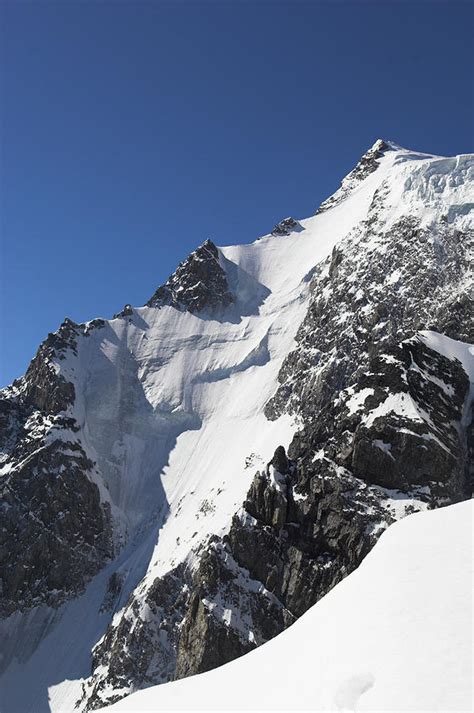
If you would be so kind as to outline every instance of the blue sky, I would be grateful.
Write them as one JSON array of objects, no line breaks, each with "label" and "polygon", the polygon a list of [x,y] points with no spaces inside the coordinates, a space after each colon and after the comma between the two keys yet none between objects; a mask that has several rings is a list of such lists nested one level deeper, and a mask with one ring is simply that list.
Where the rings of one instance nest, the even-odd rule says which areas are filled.
[{"label": "blue sky", "polygon": [[1,384],[22,374],[41,340],[67,316],[77,321],[111,315],[127,302],[140,305],[192,249],[209,236],[218,244],[252,241],[284,216],[308,217],[378,136],[415,149],[447,155],[473,150],[472,55],[473,3],[456,1],[302,2],[239,1],[229,2],[75,2],[14,2],[2,2],[1,165]]}]

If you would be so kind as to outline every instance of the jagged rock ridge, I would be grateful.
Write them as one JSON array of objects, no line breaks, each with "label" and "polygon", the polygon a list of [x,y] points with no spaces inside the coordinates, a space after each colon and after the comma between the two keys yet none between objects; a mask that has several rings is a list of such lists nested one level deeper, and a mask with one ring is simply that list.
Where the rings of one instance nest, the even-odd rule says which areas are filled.
[{"label": "jagged rock ridge", "polygon": [[271,232],[272,235],[277,236],[289,235],[291,232],[299,227],[299,223],[295,219],[291,217],[287,217],[276,224],[273,228]]}]

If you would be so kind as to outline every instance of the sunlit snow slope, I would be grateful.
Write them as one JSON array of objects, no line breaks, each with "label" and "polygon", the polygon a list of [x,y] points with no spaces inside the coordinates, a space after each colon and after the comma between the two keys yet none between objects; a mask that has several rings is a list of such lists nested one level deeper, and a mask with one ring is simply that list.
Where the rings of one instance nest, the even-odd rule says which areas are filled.
[{"label": "sunlit snow slope", "polygon": [[342,582],[286,631],[270,642],[241,658],[211,672],[141,691],[104,710],[115,712],[141,713],[163,710],[238,710],[389,711],[472,711],[472,521],[473,511],[472,500],[432,512],[415,514],[391,526],[359,568]]},{"label": "sunlit snow slope", "polygon": [[[170,307],[135,309],[132,316],[108,321],[106,329],[97,331],[81,342],[79,355],[59,367],[84,398],[81,407],[84,438],[108,492],[124,537],[146,526],[159,510],[166,517],[152,557],[153,576],[167,570],[171,561],[180,561],[200,539],[225,527],[246,494],[253,472],[244,466],[247,457],[254,452],[253,467],[269,460],[277,443],[288,444],[295,427],[287,416],[270,423],[263,414],[264,405],[273,394],[281,362],[292,346],[294,336],[308,306],[310,273],[315,264],[328,255],[336,243],[364,217],[374,191],[384,174],[367,181],[348,201],[327,214],[300,221],[299,229],[287,236],[266,236],[251,244],[220,248],[220,258],[236,303],[217,313],[196,315]],[[203,517],[199,509],[205,499],[212,503]]]}]

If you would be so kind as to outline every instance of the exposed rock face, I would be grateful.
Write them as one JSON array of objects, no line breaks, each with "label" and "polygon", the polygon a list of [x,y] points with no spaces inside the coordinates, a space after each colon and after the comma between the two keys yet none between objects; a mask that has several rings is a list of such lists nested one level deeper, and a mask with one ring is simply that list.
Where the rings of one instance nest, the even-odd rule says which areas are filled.
[{"label": "exposed rock face", "polygon": [[57,373],[56,363],[64,358],[67,350],[75,351],[75,338],[80,332],[85,333],[85,325],[80,326],[67,319],[57,332],[49,335],[32,361],[25,376],[0,393],[1,475],[0,487],[2,503],[0,510],[0,617],[44,603],[54,607],[84,589],[85,584],[113,553],[109,505],[102,502],[92,475],[94,464],[87,456],[77,434],[78,426],[67,410],[75,400],[74,385]]},{"label": "exposed rock face", "polygon": [[[181,565],[162,578],[157,578],[149,589],[143,593],[143,599],[139,598],[140,590],[131,597],[125,608],[125,616],[122,616],[117,624],[112,624],[105,635],[93,650],[92,661],[92,670],[101,667],[101,675],[90,679],[83,687],[83,702],[87,710],[94,710],[121,698],[134,690],[171,679],[174,675],[180,624],[184,616],[189,599],[190,574],[185,566]],[[118,692],[110,697],[110,685]]]},{"label": "exposed rock face", "polygon": [[0,562],[2,573],[2,596],[0,614],[5,617],[14,611],[45,603],[56,607],[68,597],[82,591],[86,582],[95,574],[112,553],[109,530],[109,511],[101,505],[97,487],[87,477],[92,465],[76,442],[55,442],[33,451],[26,459],[23,465],[13,470],[2,482],[2,512],[0,538]]},{"label": "exposed rock face", "polygon": [[246,567],[242,567],[233,557],[231,543],[227,537],[222,541],[216,537],[203,554],[193,580],[193,587],[188,609],[180,629],[175,678],[180,678],[209,670],[241,656],[271,638],[295,620],[275,596],[258,581],[254,580]]},{"label": "exposed rock face", "polygon": [[54,359],[64,360],[65,352],[70,348],[75,354],[76,348],[76,339],[80,327],[70,320],[67,317],[56,333],[50,333],[47,338],[40,346],[25,375],[25,393],[22,400],[26,404],[38,409],[45,413],[56,414],[67,409],[74,401],[75,395],[73,383],[67,382],[58,372],[54,365]]},{"label": "exposed rock face", "polygon": [[350,464],[354,473],[365,480],[390,488],[408,489],[413,486],[429,487],[438,502],[446,501],[453,502],[468,495],[469,489],[464,473],[465,445],[466,435],[462,428],[464,402],[469,392],[469,380],[461,365],[442,356],[430,349],[422,338],[416,337],[402,343],[399,348],[394,348],[389,355],[375,355],[370,361],[368,374],[359,381],[359,393],[355,390],[346,407],[362,393],[367,393],[362,408],[366,413],[358,423],[354,435],[353,448]]},{"label": "exposed rock face", "polygon": [[219,262],[219,253],[217,248],[211,240],[206,240],[202,245],[180,264],[164,285],[159,287],[146,305],[153,307],[159,307],[165,305],[169,305],[192,312],[200,312],[206,308],[213,308],[220,305],[226,306],[232,303],[234,299],[230,292],[225,272]]},{"label": "exposed rock face", "polygon": [[279,375],[280,387],[266,408],[267,418],[275,418],[285,411],[301,411],[305,418],[313,418],[342,389],[349,385],[353,374],[367,369],[371,353],[389,348],[421,329],[432,329],[455,339],[474,342],[472,321],[469,317],[469,256],[472,234],[459,232],[442,223],[429,231],[421,229],[414,218],[406,218],[399,221],[387,232],[377,218],[384,201],[379,192],[374,198],[367,221],[334,250],[330,259],[318,266],[311,285],[314,296],[307,315],[297,334],[297,348],[287,356]]},{"label": "exposed rock face", "polygon": [[[202,576],[190,599],[196,604],[186,617],[178,655],[177,677],[202,672],[243,654],[236,624],[222,616],[221,592],[226,591],[226,609],[253,613],[245,631],[259,632],[259,644],[286,627],[360,564],[384,529],[396,519],[415,511],[455,502],[470,496],[466,471],[466,434],[459,427],[470,382],[460,364],[444,357],[428,347],[422,338],[415,337],[386,353],[373,356],[367,373],[322,412],[320,418],[304,427],[292,442],[289,461],[280,446],[265,470],[255,476],[242,512],[235,516],[228,536],[220,546],[214,543],[201,562],[223,550],[227,567],[217,569],[211,579]],[[233,574],[237,568],[254,582],[252,594],[234,585]],[[269,593],[275,598],[272,612],[267,607]],[[213,606],[221,615],[212,619]],[[203,635],[211,625],[212,637]],[[255,591],[262,605],[255,604]]]},{"label": "exposed rock face", "polygon": [[284,219],[275,225],[272,229],[271,234],[277,236],[284,236],[288,235],[297,228],[299,227],[299,223],[292,217],[289,217]]}]

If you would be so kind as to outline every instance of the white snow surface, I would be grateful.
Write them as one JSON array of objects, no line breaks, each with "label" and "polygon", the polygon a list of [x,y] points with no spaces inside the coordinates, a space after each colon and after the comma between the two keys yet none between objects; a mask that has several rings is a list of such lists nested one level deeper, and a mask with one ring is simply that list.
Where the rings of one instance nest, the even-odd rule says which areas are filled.
[{"label": "white snow surface", "polygon": [[[125,580],[117,612],[140,582],[140,590],[184,560],[193,561],[193,554],[211,533],[223,533],[243,501],[256,469],[245,465],[250,454],[259,467],[269,461],[277,444],[288,445],[297,426],[288,415],[271,423],[263,414],[264,405],[275,392],[280,365],[294,345],[295,334],[308,309],[310,276],[315,264],[329,256],[334,246],[364,220],[375,192],[383,183],[388,207],[387,224],[397,219],[400,212],[419,217],[426,225],[449,212],[448,220],[462,228],[469,219],[467,196],[472,187],[473,156],[446,159],[399,149],[385,153],[377,170],[353,188],[345,198],[325,212],[299,222],[298,228],[288,236],[265,236],[251,244],[219,248],[219,257],[237,302],[215,313],[194,315],[171,307],[135,309],[132,316],[113,319],[79,340],[77,357],[72,352],[55,366],[75,387],[77,398],[72,414],[81,428],[79,436],[90,458],[97,464],[92,475],[104,500],[111,503],[117,543],[122,548],[118,557],[89,583],[84,594],[55,611],[43,606],[0,622],[3,661],[11,661],[0,681],[0,713],[41,713],[73,711],[83,681],[90,673],[90,650],[104,634],[110,618],[99,611],[111,573],[118,570]],[[67,439],[67,435],[51,426],[50,437]]]},{"label": "white snow surface", "polygon": [[169,710],[233,710],[392,711],[472,711],[472,526],[473,502],[469,501],[437,510],[412,515],[389,527],[358,569],[346,578],[287,630],[274,639],[241,658],[210,672],[138,692],[103,710],[112,713],[140,713]]}]

